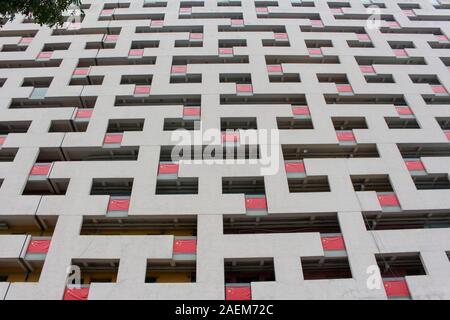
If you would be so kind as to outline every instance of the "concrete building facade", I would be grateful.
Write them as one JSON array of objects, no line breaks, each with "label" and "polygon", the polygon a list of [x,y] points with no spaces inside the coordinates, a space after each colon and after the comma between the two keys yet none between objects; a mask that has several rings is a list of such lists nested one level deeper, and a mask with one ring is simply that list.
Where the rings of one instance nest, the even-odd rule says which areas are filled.
[{"label": "concrete building facade", "polygon": [[0,28],[0,299],[257,299],[450,299],[450,2],[445,0],[261,0],[87,0],[83,2],[84,16],[68,15],[65,25],[57,28],[36,25],[31,18],[19,17]]}]

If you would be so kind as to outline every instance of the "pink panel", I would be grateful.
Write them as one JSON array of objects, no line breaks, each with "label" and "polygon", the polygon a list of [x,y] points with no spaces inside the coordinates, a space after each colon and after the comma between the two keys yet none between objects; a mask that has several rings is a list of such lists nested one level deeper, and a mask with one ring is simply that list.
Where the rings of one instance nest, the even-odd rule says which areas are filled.
[{"label": "pink panel", "polygon": [[236,287],[227,286],[226,289],[226,295],[225,299],[228,300],[250,300],[252,299],[251,294],[251,287],[249,286],[234,286]]},{"label": "pink panel", "polygon": [[412,112],[411,108],[406,106],[407,107],[396,107],[396,110],[399,115],[413,115],[413,110]]},{"label": "pink panel", "polygon": [[386,281],[387,280],[383,281],[383,282],[386,293],[388,297],[409,297],[410,293],[407,285],[406,280],[402,280]]},{"label": "pink panel", "polygon": [[320,20],[310,20],[311,25],[316,26],[323,26],[323,22]]},{"label": "pink panel", "polygon": [[0,145],[3,145],[6,139],[6,136],[0,136]]},{"label": "pink panel", "polygon": [[186,73],[187,71],[187,66],[184,65],[180,66],[176,65],[178,66],[172,66],[171,69],[171,73]]},{"label": "pink panel", "polygon": [[73,73],[73,75],[87,75],[89,72],[89,68],[76,68]]},{"label": "pink panel", "polygon": [[361,72],[366,73],[375,73],[375,71],[373,67],[374,66],[360,66],[360,68]]},{"label": "pink panel", "polygon": [[415,16],[415,14],[413,10],[407,9],[403,9],[405,10],[402,10],[405,15],[408,16]]},{"label": "pink panel", "polygon": [[308,48],[308,53],[311,55],[322,55],[322,50],[319,48]]},{"label": "pink panel", "polygon": [[152,20],[151,22],[151,26],[163,26],[164,22],[163,20]]},{"label": "pink panel", "polygon": [[179,167],[179,165],[175,163],[162,163],[164,164],[159,164],[159,168],[158,173],[161,174],[174,174],[178,173]]},{"label": "pink panel", "polygon": [[370,36],[367,34],[356,34],[358,40],[364,41],[369,40],[370,40]]},{"label": "pink panel", "polygon": [[324,250],[345,250],[345,245],[344,241],[343,236],[335,236],[333,237],[322,237],[321,239],[322,245]]},{"label": "pink panel", "polygon": [[193,239],[175,239],[173,245],[173,252],[176,253],[189,253],[194,254],[196,253],[197,245],[197,240]]},{"label": "pink panel", "polygon": [[130,199],[110,199],[110,202],[109,200],[107,211],[128,211],[130,203]]},{"label": "pink panel", "polygon": [[219,54],[228,55],[232,55],[233,53],[233,48],[219,48]]},{"label": "pink panel", "polygon": [[342,8],[333,8],[332,7],[331,12],[335,14],[339,14],[343,13],[343,12]]},{"label": "pink panel", "polygon": [[203,39],[203,33],[190,33],[190,39],[193,40],[199,40]]},{"label": "pink panel", "polygon": [[292,106],[292,109],[293,115],[302,116],[306,116],[310,115],[310,111],[308,106]]},{"label": "pink panel", "polygon": [[396,21],[388,21],[387,24],[389,27],[400,27],[400,24]]},{"label": "pink panel", "polygon": [[267,70],[268,72],[281,73],[282,71],[282,66],[280,65],[267,65]]},{"label": "pink panel", "polygon": [[76,118],[90,118],[92,116],[93,110],[91,109],[78,109],[76,113]]},{"label": "pink panel", "polygon": [[236,84],[236,91],[239,92],[252,92],[253,90],[252,85],[246,84]]},{"label": "pink panel", "polygon": [[88,300],[89,290],[89,288],[66,288],[66,291],[65,289],[63,300]]},{"label": "pink panel", "polygon": [[408,55],[405,49],[394,49],[393,51],[396,56],[408,56]]},{"label": "pink panel", "polygon": [[413,171],[421,171],[425,170],[425,168],[422,162],[423,161],[417,160],[406,160],[405,163],[406,167],[407,165],[408,170]]},{"label": "pink panel", "polygon": [[130,50],[128,55],[131,56],[143,56],[144,52],[144,49],[132,49]]},{"label": "pink panel", "polygon": [[336,85],[338,93],[339,92],[347,93],[349,92],[353,92],[352,87],[353,86],[347,85]]},{"label": "pink panel", "polygon": [[240,136],[239,132],[222,132],[221,137],[223,142],[237,142],[240,140]]},{"label": "pink panel", "polygon": [[436,85],[432,86],[432,89],[434,93],[447,93],[447,91],[445,87],[441,85]]},{"label": "pink panel", "polygon": [[355,141],[356,139],[352,131],[338,131],[340,132],[336,132],[337,137],[339,141]]},{"label": "pink panel", "polygon": [[40,54],[39,52],[38,59],[50,59],[52,56],[53,52],[41,52]]},{"label": "pink panel", "polygon": [[400,204],[396,195],[392,194],[390,195],[379,195],[377,196],[380,204],[382,205],[380,206],[400,206]]},{"label": "pink panel", "polygon": [[150,94],[151,88],[150,86],[135,86],[134,93],[135,94]]},{"label": "pink panel", "polygon": [[31,240],[29,244],[27,249],[27,253],[47,253],[49,249],[51,241],[52,240]]},{"label": "pink panel", "polygon": [[23,44],[28,44],[32,42],[34,38],[30,37],[23,37],[22,39],[21,37],[20,43]]},{"label": "pink panel", "polygon": [[183,109],[183,116],[200,116],[201,112],[201,108],[199,107],[186,107],[184,108]]},{"label": "pink panel", "polygon": [[119,36],[120,35],[106,35],[104,39],[105,41],[116,42],[118,40]]},{"label": "pink panel", "polygon": [[101,15],[109,15],[113,14],[114,10],[115,9],[105,9],[101,11]]},{"label": "pink panel", "polygon": [[305,166],[302,160],[297,162],[286,162],[285,165],[285,169],[287,173],[304,173],[305,171]]},{"label": "pink panel", "polygon": [[264,198],[246,198],[245,201],[245,205],[246,209],[265,209],[267,208],[267,204],[265,196]]},{"label": "pink panel", "polygon": [[107,144],[116,144],[121,143],[123,136],[123,134],[106,134],[104,139],[104,143]]},{"label": "pink panel", "polygon": [[257,7],[256,10],[257,13],[266,13],[268,12],[268,8],[266,7]]},{"label": "pink panel", "polygon": [[449,41],[449,38],[445,35],[437,35],[436,37],[438,41]]},{"label": "pink panel", "polygon": [[31,170],[30,175],[48,175],[48,174],[50,170],[51,165],[49,164],[44,164],[42,165],[34,165]]},{"label": "pink panel", "polygon": [[244,25],[244,20],[242,19],[231,19],[231,25],[236,26]]},{"label": "pink panel", "polygon": [[180,8],[179,12],[182,13],[188,13],[190,14],[192,12],[192,8],[188,7],[183,7],[181,8]]},{"label": "pink panel", "polygon": [[275,33],[274,36],[275,39],[288,39],[288,34],[286,33]]},{"label": "pink panel", "polygon": [[445,134],[448,140],[450,141],[450,132],[446,132]]}]

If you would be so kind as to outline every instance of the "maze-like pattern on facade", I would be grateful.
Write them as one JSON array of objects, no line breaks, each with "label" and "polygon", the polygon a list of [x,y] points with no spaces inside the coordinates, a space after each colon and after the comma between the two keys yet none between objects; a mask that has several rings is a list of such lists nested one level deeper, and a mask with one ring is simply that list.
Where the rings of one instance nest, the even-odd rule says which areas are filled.
[{"label": "maze-like pattern on facade", "polygon": [[[248,0],[123,0],[117,1],[85,0],[83,17],[69,16],[63,27],[51,29],[20,16],[0,28],[0,299],[450,299],[450,2],[439,0],[378,1]],[[182,146],[182,159],[175,162],[171,152]],[[255,142],[244,137],[252,134],[259,139]]]}]

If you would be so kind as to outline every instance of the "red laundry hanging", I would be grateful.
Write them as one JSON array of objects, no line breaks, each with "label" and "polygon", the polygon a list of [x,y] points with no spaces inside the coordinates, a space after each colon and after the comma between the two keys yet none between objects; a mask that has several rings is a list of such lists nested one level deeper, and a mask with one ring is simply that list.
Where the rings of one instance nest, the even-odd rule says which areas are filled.
[{"label": "red laundry hanging", "polygon": [[249,286],[227,286],[225,290],[226,292],[226,300],[250,300],[252,299],[251,292],[251,287]]},{"label": "red laundry hanging", "polygon": [[308,106],[292,106],[292,111],[294,115],[299,116],[308,116],[310,115],[310,111]]},{"label": "red laundry hanging", "polygon": [[405,162],[406,167],[407,165],[408,170],[413,171],[424,171],[425,169],[424,165],[423,164],[420,160],[408,160],[406,161]]},{"label": "red laundry hanging", "polygon": [[261,198],[246,198],[245,201],[245,207],[248,209],[265,209],[267,208],[267,204],[266,199],[265,197]]},{"label": "red laundry hanging", "polygon": [[383,282],[386,293],[388,297],[406,297],[410,296],[410,293],[407,285],[406,280],[394,280],[390,281],[390,280],[383,281]]},{"label": "red laundry hanging", "polygon": [[324,250],[345,250],[345,243],[343,237],[344,236],[333,236],[331,237],[322,237],[321,239],[322,245]]},{"label": "red laundry hanging", "polygon": [[197,240],[193,239],[175,239],[173,245],[173,252],[176,253],[189,253],[194,254],[196,253],[197,245]]},{"label": "red laundry hanging", "polygon": [[66,291],[65,289],[63,300],[88,300],[89,290],[89,288],[66,288]]},{"label": "red laundry hanging", "polygon": [[179,165],[175,163],[166,163],[162,164],[159,164],[159,169],[158,173],[161,174],[174,174],[178,173],[179,167]]},{"label": "red laundry hanging", "polygon": [[27,253],[47,253],[49,249],[51,241],[52,240],[31,240],[29,244],[27,249]]},{"label": "red laundry hanging", "polygon": [[121,143],[123,136],[123,134],[106,134],[104,139],[104,143],[107,144],[117,144]]},{"label": "red laundry hanging", "polygon": [[286,172],[291,173],[291,172],[296,173],[302,172],[303,174],[305,171],[305,166],[302,160],[297,162],[286,162],[285,164],[285,168]]},{"label": "red laundry hanging", "polygon": [[51,165],[49,164],[44,164],[42,165],[35,165],[32,167],[30,175],[48,175],[48,174],[50,170]]},{"label": "red laundry hanging", "polygon": [[130,199],[110,199],[108,206],[108,211],[128,211],[130,203]]},{"label": "red laundry hanging", "polygon": [[200,116],[201,112],[201,111],[200,107],[185,107],[183,110],[183,116]]},{"label": "red laundry hanging", "polygon": [[93,110],[91,109],[78,109],[76,113],[76,118],[90,118],[92,116]]},{"label": "red laundry hanging", "polygon": [[340,131],[336,133],[337,137],[339,141],[355,141],[356,139],[352,131]]},{"label": "red laundry hanging", "polygon": [[398,199],[396,195],[392,194],[388,195],[379,195],[377,196],[379,201],[382,206],[400,206],[399,200]]}]

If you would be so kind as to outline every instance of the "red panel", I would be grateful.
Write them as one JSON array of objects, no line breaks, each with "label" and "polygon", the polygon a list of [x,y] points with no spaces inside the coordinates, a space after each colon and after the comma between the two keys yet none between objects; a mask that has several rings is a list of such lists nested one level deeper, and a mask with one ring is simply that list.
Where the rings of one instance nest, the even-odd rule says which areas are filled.
[{"label": "red panel", "polygon": [[446,132],[445,134],[448,140],[450,141],[450,132]]},{"label": "red panel", "polygon": [[344,241],[343,236],[335,236],[333,237],[322,237],[321,239],[322,245],[324,250],[345,250],[345,245]]},{"label": "red panel", "polygon": [[410,293],[407,284],[405,280],[397,280],[393,281],[383,281],[385,290],[388,297],[409,297]]},{"label": "red panel", "polygon": [[3,145],[6,139],[6,136],[0,136],[0,145]]},{"label": "red panel", "polygon": [[233,53],[233,48],[219,48],[219,54],[226,55],[232,55]]},{"label": "red panel", "polygon": [[316,26],[323,26],[323,22],[320,20],[310,20],[311,24],[311,25]]},{"label": "red panel", "polygon": [[449,38],[445,35],[437,35],[436,37],[438,41],[449,41]]},{"label": "red panel", "polygon": [[135,86],[134,94],[150,94],[151,87],[149,86]]},{"label": "red panel", "polygon": [[44,165],[34,165],[31,170],[30,175],[48,175],[48,174],[50,170],[51,165],[50,164],[46,164]]},{"label": "red panel", "polygon": [[179,165],[174,163],[169,163],[165,164],[159,164],[159,169],[158,173],[161,174],[174,174],[178,173],[179,167]]},{"label": "red panel", "polygon": [[234,287],[228,286],[226,288],[226,300],[250,300],[252,299],[251,294],[251,287],[249,286],[238,286]]},{"label": "red panel", "polygon": [[305,166],[303,162],[299,161],[300,162],[286,162],[285,164],[285,168],[286,172],[291,173],[289,172],[298,173],[300,172],[303,173],[305,172]]},{"label": "red panel", "polygon": [[336,88],[337,86],[337,91],[340,92],[348,93],[349,92],[353,92],[352,87],[349,85],[337,85]]},{"label": "red panel", "polygon": [[275,39],[288,39],[288,34],[286,33],[275,33],[274,36]]},{"label": "red panel", "polygon": [[181,240],[175,239],[177,240],[174,240],[173,248],[173,252],[176,253],[191,253],[195,254],[196,252],[197,244],[197,240],[193,239],[179,239]]},{"label": "red panel", "polygon": [[107,144],[117,144],[121,143],[123,136],[123,134],[106,134],[104,139],[104,143]]},{"label": "red panel", "polygon": [[421,171],[425,170],[425,168],[423,164],[420,160],[413,160],[415,161],[407,160],[409,161],[405,161],[406,167],[407,165],[408,170],[413,171]]},{"label": "red panel", "polygon": [[66,291],[65,289],[63,300],[88,300],[89,290],[89,288],[66,288]]},{"label": "red panel", "polygon": [[374,66],[360,66],[360,68],[361,72],[366,73],[375,73],[375,71],[373,67]]},{"label": "red panel", "polygon": [[270,72],[280,73],[284,72],[282,70],[282,66],[280,65],[268,65],[267,67],[267,71]]},{"label": "red panel", "polygon": [[239,132],[222,132],[221,136],[222,138],[222,142],[237,142],[240,140],[240,136]]},{"label": "red panel", "polygon": [[131,49],[129,52],[129,56],[143,56],[144,52],[144,49]]},{"label": "red panel", "polygon": [[308,106],[293,106],[292,109],[293,115],[302,116],[306,116],[310,115],[310,111]]},{"label": "red panel", "polygon": [[322,55],[322,50],[319,48],[309,48],[308,51],[309,55]]},{"label": "red panel", "polygon": [[408,55],[405,49],[394,49],[393,51],[396,56],[408,56]]},{"label": "red panel", "polygon": [[357,39],[363,41],[365,41],[370,40],[370,36],[367,34],[356,34]]},{"label": "red panel", "polygon": [[171,69],[171,73],[186,73],[187,71],[187,66],[183,65],[184,66],[172,66]]},{"label": "red panel", "polygon": [[87,75],[89,72],[89,68],[76,68],[73,73],[73,75]]},{"label": "red panel", "polygon": [[93,110],[91,109],[78,109],[76,113],[76,118],[90,118],[92,116]]},{"label": "red panel", "polygon": [[413,112],[410,107],[396,107],[397,113],[400,115],[413,115]]},{"label": "red panel", "polygon": [[38,59],[50,59],[52,56],[53,52],[41,52],[40,54],[39,52]]},{"label": "red panel", "polygon": [[27,249],[27,253],[47,253],[49,249],[51,241],[52,240],[31,240]]},{"label": "red panel", "polygon": [[198,40],[203,39],[203,33],[190,33],[190,39],[193,39]]},{"label": "red panel", "polygon": [[341,132],[337,132],[336,134],[339,141],[356,141],[356,139],[353,133],[354,132],[348,131],[339,131]]},{"label": "red panel", "polygon": [[267,204],[265,196],[264,198],[246,198],[245,201],[245,205],[246,209],[265,209],[267,208]]},{"label": "red panel", "polygon": [[199,107],[185,107],[183,110],[183,116],[200,116],[201,112],[201,108]]},{"label": "red panel", "polygon": [[110,199],[107,211],[128,211],[130,203],[130,199]]},{"label": "red panel", "polygon": [[252,85],[246,84],[237,84],[236,87],[236,91],[239,92],[252,92],[253,90]]},{"label": "red panel", "polygon": [[432,86],[432,89],[434,93],[447,93],[447,91],[445,87],[441,85],[434,85],[436,86]]},{"label": "red panel", "polygon": [[379,201],[382,206],[400,206],[400,204],[396,195],[392,194],[390,195],[379,195],[377,196]]}]

